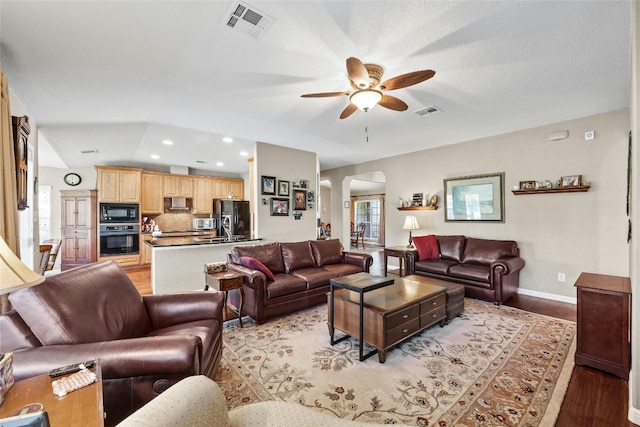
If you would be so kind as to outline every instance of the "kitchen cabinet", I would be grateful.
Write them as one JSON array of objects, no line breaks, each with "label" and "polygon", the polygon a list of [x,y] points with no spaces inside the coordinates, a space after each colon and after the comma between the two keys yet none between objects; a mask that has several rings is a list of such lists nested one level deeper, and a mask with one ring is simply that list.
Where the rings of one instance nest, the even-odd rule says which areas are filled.
[{"label": "kitchen cabinet", "polygon": [[65,270],[82,265],[95,262],[97,258],[97,190],[61,190],[61,205],[62,245],[59,253],[61,258],[61,270]]},{"label": "kitchen cabinet", "polygon": [[97,174],[97,180],[98,198],[99,202],[132,203],[140,203],[141,197],[141,169],[119,168],[96,166]]},{"label": "kitchen cabinet", "polygon": [[142,194],[141,195],[141,208],[140,212],[143,214],[162,214],[164,210],[163,190],[163,174],[142,172],[141,177]]},{"label": "kitchen cabinet", "polygon": [[148,245],[143,242],[150,241],[153,237],[149,234],[141,234],[140,251],[140,265],[150,265],[152,258],[152,248]]},{"label": "kitchen cabinet", "polygon": [[164,174],[163,186],[164,190],[163,191],[164,197],[193,197],[193,179],[191,176],[187,176],[170,174]]},{"label": "kitchen cabinet", "polygon": [[631,300],[631,290],[630,279],[626,277],[587,273],[583,272],[576,281],[575,286],[577,290],[577,342],[575,354],[575,364],[583,365],[608,372],[624,379],[628,379],[631,364],[630,343],[630,334],[631,316],[630,312]]},{"label": "kitchen cabinet", "polygon": [[205,177],[195,177],[193,178],[195,193],[194,191],[193,210],[193,214],[212,214],[213,204],[213,178]]},{"label": "kitchen cabinet", "polygon": [[243,200],[244,196],[244,181],[236,179],[214,178],[214,186],[213,190],[214,194],[214,198],[228,198],[229,194],[232,194],[234,200]]},{"label": "kitchen cabinet", "polygon": [[103,257],[99,257],[99,261],[113,261],[117,263],[122,267],[129,267],[138,266],[140,263],[140,254],[135,254],[133,255],[120,255]]}]

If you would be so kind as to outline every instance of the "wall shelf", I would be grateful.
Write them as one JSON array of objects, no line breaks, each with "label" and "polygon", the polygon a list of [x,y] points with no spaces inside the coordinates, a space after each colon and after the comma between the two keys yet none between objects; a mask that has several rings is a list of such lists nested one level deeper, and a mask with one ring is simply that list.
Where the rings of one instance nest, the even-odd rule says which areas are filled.
[{"label": "wall shelf", "polygon": [[518,190],[512,190],[513,195],[537,194],[558,193],[581,192],[587,192],[590,188],[590,186],[578,186],[574,187],[566,187],[546,189],[540,189]]},{"label": "wall shelf", "polygon": [[437,208],[437,206],[413,206],[409,207],[397,207],[398,210],[402,211],[421,210],[436,210]]}]

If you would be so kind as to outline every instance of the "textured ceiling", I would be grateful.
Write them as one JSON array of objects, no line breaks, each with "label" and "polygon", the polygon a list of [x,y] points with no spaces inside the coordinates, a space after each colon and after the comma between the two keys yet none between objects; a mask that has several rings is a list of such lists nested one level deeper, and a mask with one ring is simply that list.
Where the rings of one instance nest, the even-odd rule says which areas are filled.
[{"label": "textured ceiling", "polygon": [[[55,152],[39,158],[42,165],[56,166],[56,153],[67,167],[79,168],[101,163],[147,167],[171,165],[239,174],[247,170],[246,158],[238,155],[243,149],[251,155],[254,141],[260,141],[319,153],[321,170],[628,107],[630,62],[630,1],[387,1],[381,2],[347,1],[325,2],[255,1],[247,4],[276,20],[259,41],[225,26],[227,13],[236,3],[228,1],[0,1],[0,60],[10,86],[40,127],[41,137]],[[436,70],[434,79],[391,93],[409,104],[407,112],[392,111],[379,106],[366,113],[358,111],[344,121],[337,118],[348,103],[348,97],[303,99],[300,94],[350,90],[344,60],[351,55],[386,68],[383,79],[421,69]],[[426,117],[416,116],[415,111],[434,104],[444,112]],[[173,147],[162,146],[162,139],[174,140]],[[231,136],[235,142],[223,143],[222,136]],[[82,150],[97,150],[97,154],[81,154]]]}]

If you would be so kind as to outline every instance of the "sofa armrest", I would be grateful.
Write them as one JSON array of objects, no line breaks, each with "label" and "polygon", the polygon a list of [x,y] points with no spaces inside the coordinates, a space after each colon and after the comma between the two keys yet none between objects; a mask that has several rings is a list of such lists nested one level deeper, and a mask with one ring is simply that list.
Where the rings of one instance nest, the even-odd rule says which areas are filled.
[{"label": "sofa armrest", "polygon": [[491,263],[491,269],[492,275],[498,274],[505,275],[521,270],[524,267],[525,263],[523,259],[519,257],[508,257],[504,258],[501,258]]},{"label": "sofa armrest", "polygon": [[364,272],[369,272],[371,266],[373,262],[372,256],[368,254],[355,252],[344,252],[344,262],[348,264],[356,265],[362,268]]},{"label": "sofa armrest", "polygon": [[159,329],[174,325],[181,324],[204,319],[218,319],[222,324],[223,318],[222,312],[224,303],[224,297],[222,293],[214,292],[197,291],[195,292],[189,292],[172,294],[144,295],[143,300],[153,329]]},{"label": "sofa armrest", "polygon": [[200,373],[200,362],[202,350],[202,343],[198,337],[191,335],[170,335],[166,336],[156,336],[92,343],[55,345],[45,346],[14,352],[13,370],[16,380],[27,378],[46,373],[55,368],[89,360],[100,359],[103,379],[110,379],[136,377],[150,375],[164,375],[177,374],[196,375]]},{"label": "sofa armrest", "polygon": [[235,272],[241,274],[245,277],[243,281],[243,285],[247,285],[252,288],[256,289],[260,286],[264,286],[267,280],[266,275],[260,271],[249,268],[242,265],[233,263],[227,264],[227,270]]},{"label": "sofa armrest", "polygon": [[217,427],[229,427],[229,420],[225,396],[217,384],[206,376],[199,375],[185,378],[175,384],[122,421],[117,427],[148,427],[171,426],[187,426],[198,425],[206,421],[206,426]]}]

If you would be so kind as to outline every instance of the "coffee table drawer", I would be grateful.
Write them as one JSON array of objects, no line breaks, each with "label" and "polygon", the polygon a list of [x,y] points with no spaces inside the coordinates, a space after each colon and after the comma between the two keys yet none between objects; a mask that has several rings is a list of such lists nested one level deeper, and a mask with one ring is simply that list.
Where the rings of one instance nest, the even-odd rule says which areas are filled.
[{"label": "coffee table drawer", "polygon": [[446,293],[442,293],[440,294],[425,300],[420,303],[420,310],[421,316],[439,307],[446,307]]},{"label": "coffee table drawer", "polygon": [[389,330],[393,329],[413,319],[418,319],[420,312],[420,308],[418,304],[413,305],[408,307],[397,312],[386,315],[386,329]]},{"label": "coffee table drawer", "polygon": [[421,314],[420,319],[420,328],[424,328],[428,327],[441,320],[446,318],[446,306],[440,306],[435,309],[425,314]]},{"label": "coffee table drawer", "polygon": [[407,337],[411,335],[420,329],[420,320],[416,317],[397,327],[392,329],[388,330],[385,341],[387,347],[394,345],[394,344],[403,340]]}]

